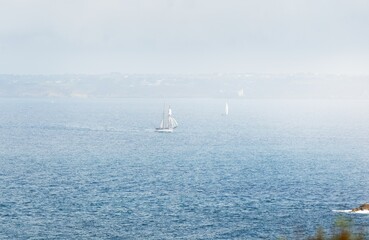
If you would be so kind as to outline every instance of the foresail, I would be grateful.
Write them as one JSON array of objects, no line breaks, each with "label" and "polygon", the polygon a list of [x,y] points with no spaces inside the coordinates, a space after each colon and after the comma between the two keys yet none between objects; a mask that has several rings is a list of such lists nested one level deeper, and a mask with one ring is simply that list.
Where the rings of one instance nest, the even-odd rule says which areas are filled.
[{"label": "foresail", "polygon": [[178,122],[172,117],[170,117],[169,120],[169,126],[172,128],[176,128],[178,126]]},{"label": "foresail", "polygon": [[162,119],[160,126],[160,128],[163,128],[164,126],[164,121]]},{"label": "foresail", "polygon": [[178,127],[178,123],[173,117],[174,124],[174,128],[177,127]]}]

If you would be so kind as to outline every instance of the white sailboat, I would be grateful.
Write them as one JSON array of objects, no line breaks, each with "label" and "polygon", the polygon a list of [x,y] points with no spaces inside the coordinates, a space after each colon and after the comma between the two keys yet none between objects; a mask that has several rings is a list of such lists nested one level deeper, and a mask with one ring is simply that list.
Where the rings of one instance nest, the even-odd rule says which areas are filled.
[{"label": "white sailboat", "polygon": [[243,97],[244,96],[244,92],[243,88],[238,91],[238,95],[239,97]]},{"label": "white sailboat", "polygon": [[172,115],[172,111],[169,105],[167,116],[165,112],[165,104],[164,106],[163,114],[163,118],[162,120],[159,128],[156,128],[156,132],[167,133],[171,133],[177,126],[178,128],[178,123],[174,118]]},{"label": "white sailboat", "polygon": [[228,102],[225,103],[225,108],[224,113],[220,114],[223,116],[228,116],[229,112],[229,109]]}]

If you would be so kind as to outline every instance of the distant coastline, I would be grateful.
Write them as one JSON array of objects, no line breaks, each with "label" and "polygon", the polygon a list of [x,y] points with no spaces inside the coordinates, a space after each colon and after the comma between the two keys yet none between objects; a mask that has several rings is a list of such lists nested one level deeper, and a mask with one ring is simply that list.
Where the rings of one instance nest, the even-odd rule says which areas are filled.
[{"label": "distant coastline", "polygon": [[[267,74],[245,73],[223,74],[134,74],[111,73],[94,75],[84,74],[36,75],[24,75],[0,74],[0,97],[18,97],[85,98],[226,98],[230,99],[257,98],[310,99],[369,99],[369,76],[363,75],[341,75],[304,73],[292,74]],[[243,95],[239,94],[242,89]]]}]

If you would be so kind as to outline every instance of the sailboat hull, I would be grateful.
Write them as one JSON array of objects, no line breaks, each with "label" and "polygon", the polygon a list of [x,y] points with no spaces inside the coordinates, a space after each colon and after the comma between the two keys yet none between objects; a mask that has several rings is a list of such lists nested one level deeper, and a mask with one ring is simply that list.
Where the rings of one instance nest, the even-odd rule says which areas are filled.
[{"label": "sailboat hull", "polygon": [[154,131],[161,133],[172,133],[173,131],[173,129],[171,128],[156,128],[156,130]]}]

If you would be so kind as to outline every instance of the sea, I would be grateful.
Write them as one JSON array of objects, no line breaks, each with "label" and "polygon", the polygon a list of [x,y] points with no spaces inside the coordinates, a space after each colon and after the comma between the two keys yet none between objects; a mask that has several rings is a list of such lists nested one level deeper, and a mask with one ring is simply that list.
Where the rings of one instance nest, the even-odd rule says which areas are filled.
[{"label": "sea", "polygon": [[[356,214],[340,211],[355,208],[369,200],[369,100],[334,100],[228,99],[229,115],[223,116],[226,101],[222,99],[103,99],[1,98],[0,103],[0,239],[280,239],[297,239],[302,236],[311,236],[321,225],[327,232],[334,231],[336,222],[345,217],[357,230],[369,232],[369,214]],[[164,104],[170,105],[179,126],[171,135],[154,132],[162,119]]]}]

